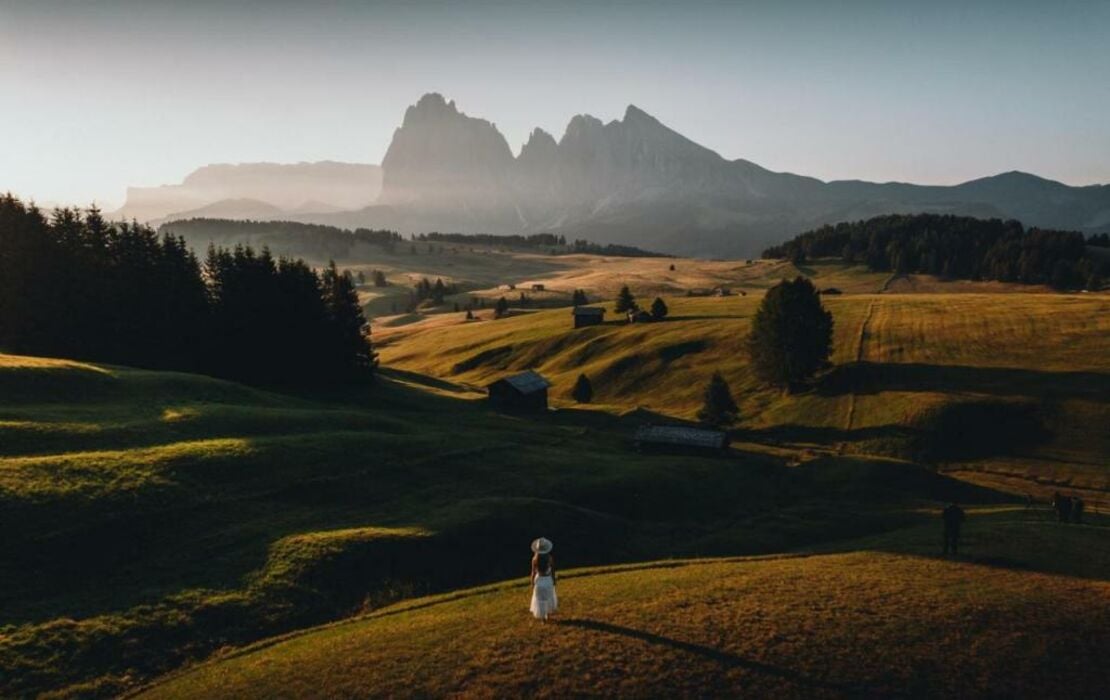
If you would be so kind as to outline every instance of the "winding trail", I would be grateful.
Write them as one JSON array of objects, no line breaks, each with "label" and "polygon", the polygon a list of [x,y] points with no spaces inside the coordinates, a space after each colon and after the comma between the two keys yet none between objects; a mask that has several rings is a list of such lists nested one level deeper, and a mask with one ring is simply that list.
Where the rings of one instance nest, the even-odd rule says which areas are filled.
[{"label": "winding trail", "polygon": [[[868,337],[868,329],[876,304],[874,300],[870,301],[857,335],[856,344],[856,349],[854,362],[859,363],[863,361],[864,356],[865,344]],[[849,405],[846,417],[845,426],[845,431],[852,431],[856,406],[856,393],[853,386],[849,394]],[[844,453],[845,444],[841,441],[838,451]]]}]

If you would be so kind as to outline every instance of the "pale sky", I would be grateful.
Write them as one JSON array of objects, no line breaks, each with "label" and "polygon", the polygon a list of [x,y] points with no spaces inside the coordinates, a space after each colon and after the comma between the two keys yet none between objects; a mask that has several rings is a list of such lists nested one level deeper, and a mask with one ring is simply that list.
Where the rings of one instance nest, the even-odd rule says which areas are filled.
[{"label": "pale sky", "polygon": [[896,180],[948,184],[1017,168],[1071,184],[1110,183],[1110,2],[864,2],[574,2],[223,2],[0,0],[0,189],[45,202],[121,204],[126,186],[174,183],[200,165],[216,162],[331,160],[379,163],[405,110],[425,92],[440,91],[467,113],[494,121],[515,151],[537,125],[560,137],[569,118],[578,112],[615,120],[630,102],[727,158],[746,158],[769,168],[830,179]]}]

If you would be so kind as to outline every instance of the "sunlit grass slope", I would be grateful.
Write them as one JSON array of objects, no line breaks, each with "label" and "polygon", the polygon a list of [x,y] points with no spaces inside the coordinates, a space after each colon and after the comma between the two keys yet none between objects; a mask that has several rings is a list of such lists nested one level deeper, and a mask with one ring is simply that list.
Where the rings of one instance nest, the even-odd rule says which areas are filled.
[{"label": "sunlit grass slope", "polygon": [[[1110,678],[1104,662],[1110,618],[1110,561],[1103,556],[1092,566],[1083,559],[1107,534],[1102,528],[1069,528],[1029,519],[1014,511],[970,519],[966,554],[956,560],[935,558],[935,528],[877,538],[859,552],[750,560],[671,561],[624,568],[568,572],[559,582],[561,609],[554,621],[543,625],[527,616],[527,583],[519,581],[401,604],[367,617],[268,642],[182,672],[140,695],[149,698],[223,698],[419,696],[569,697],[586,694],[627,697],[718,696],[795,697],[923,696],[940,697],[1101,697]],[[1062,574],[1040,573],[1036,565],[1051,560]]]},{"label": "sunlit grass slope", "polygon": [[555,383],[551,393],[557,405],[570,406],[569,391],[580,372],[591,377],[598,407],[619,412],[638,407],[681,418],[694,418],[710,374],[719,370],[730,383],[740,406],[739,438],[756,442],[785,442],[912,456],[924,450],[913,431],[946,418],[953,405],[973,404],[971,413],[983,406],[1017,416],[1030,411],[1045,433],[1034,441],[1019,433],[1010,445],[1002,435],[985,449],[943,456],[949,460],[988,459],[1004,452],[1009,459],[991,467],[1016,473],[1030,469],[1017,461],[1026,458],[1067,464],[1076,486],[1110,488],[1104,466],[1110,447],[1110,327],[1110,296],[1098,295],[972,294],[863,294],[824,297],[835,318],[833,370],[824,375],[813,390],[790,396],[760,386],[750,371],[744,345],[760,297],[669,298],[670,318],[659,324],[610,323],[574,331],[568,310],[545,311],[492,321],[484,320],[444,328],[398,329],[384,337],[382,360],[393,366],[437,376],[475,389],[501,376],[527,368],[537,369]]},{"label": "sunlit grass slope", "polygon": [[27,696],[50,690],[68,696],[109,696],[214,650],[380,606],[402,598],[505,578],[520,571],[520,548],[540,533],[577,546],[562,559],[567,567],[690,555],[765,553],[888,529],[919,520],[918,505],[957,494],[983,495],[908,463],[833,456],[794,470],[768,452],[746,448],[722,457],[637,454],[628,442],[636,423],[603,412],[561,411],[538,419],[496,415],[479,402],[453,399],[433,379],[401,372],[327,396],[286,396],[205,377],[2,355],[0,367],[0,696]]}]

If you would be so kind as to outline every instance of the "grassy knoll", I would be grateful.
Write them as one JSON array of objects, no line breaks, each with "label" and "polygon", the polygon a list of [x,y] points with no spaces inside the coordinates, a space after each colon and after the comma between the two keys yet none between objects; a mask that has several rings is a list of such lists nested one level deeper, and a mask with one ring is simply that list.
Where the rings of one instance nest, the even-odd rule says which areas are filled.
[{"label": "grassy knoll", "polygon": [[771,450],[741,448],[724,457],[636,454],[627,443],[635,422],[601,411],[560,411],[538,420],[494,415],[478,402],[454,399],[451,383],[404,372],[327,396],[288,396],[197,376],[0,355],[0,619],[0,696],[26,696],[49,690],[68,696],[107,696],[227,645],[237,645],[409,597],[518,575],[521,547],[539,533],[578,545],[561,560],[572,566],[694,555],[764,553],[895,528],[930,516],[917,512],[920,504],[956,494],[975,499],[981,493],[911,464],[850,457],[828,457],[821,469],[791,469]]},{"label": "grassy knoll", "polygon": [[[392,366],[441,377],[463,386],[478,387],[506,372],[536,368],[556,384],[552,395],[565,406],[571,405],[566,396],[580,372],[592,378],[597,408],[618,412],[640,407],[675,417],[693,418],[700,404],[703,389],[713,371],[720,370],[736,393],[741,417],[736,438],[754,444],[776,444],[913,457],[1013,475],[1033,475],[1076,488],[1103,489],[1110,487],[1104,459],[1110,452],[1110,417],[1110,296],[1093,294],[857,294],[825,298],[835,320],[833,368],[810,391],[789,396],[759,386],[749,371],[743,343],[759,299],[755,294],[744,297],[667,299],[672,314],[664,323],[641,325],[614,323],[573,331],[567,310],[546,311],[493,321],[472,322],[447,328],[405,327],[382,333],[382,361]],[[951,432],[962,424],[967,435]]]},{"label": "grassy knoll", "polygon": [[[1105,665],[1105,630],[1110,621],[1110,559],[1086,560],[1106,536],[1105,528],[1053,526],[1012,510],[973,516],[968,524],[967,553],[956,559],[935,559],[936,528],[910,530],[856,543],[859,552],[745,560],[670,561],[629,567],[566,572],[559,583],[561,608],[556,620],[544,626],[527,616],[527,583],[517,580],[481,589],[404,603],[368,616],[268,642],[189,669],[149,688],[141,698],[363,697],[377,695],[702,696],[709,694],[797,697],[889,696],[1094,697],[1103,694],[1110,677]],[[1050,560],[1058,573],[1041,573],[1036,564]]]}]

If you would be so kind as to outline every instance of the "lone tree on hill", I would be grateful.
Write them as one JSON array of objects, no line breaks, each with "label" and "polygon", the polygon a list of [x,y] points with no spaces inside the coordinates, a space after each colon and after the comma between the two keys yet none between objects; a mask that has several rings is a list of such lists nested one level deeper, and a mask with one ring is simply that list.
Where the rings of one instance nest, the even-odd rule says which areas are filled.
[{"label": "lone tree on hill", "polygon": [[676,269],[674,263],[670,264],[669,269],[671,271],[675,271]]},{"label": "lone tree on hill", "polygon": [[581,306],[589,304],[588,298],[584,290],[577,289],[573,291],[572,300],[572,304],[575,306]]},{"label": "lone tree on hill", "polygon": [[717,426],[722,426],[730,424],[735,421],[738,413],[738,408],[732,396],[730,387],[719,372],[715,372],[712,377],[706,389],[702,408],[698,411],[698,418],[707,423]]},{"label": "lone tree on hill", "polygon": [[500,297],[495,306],[495,317],[499,318],[505,315],[509,309],[509,305],[505,297]]},{"label": "lone tree on hill", "polygon": [[465,320],[473,320],[474,316],[472,310],[468,309],[467,309],[465,318],[467,319]]},{"label": "lone tree on hill", "polygon": [[593,391],[591,383],[585,374],[580,374],[572,390],[571,395],[574,400],[579,403],[591,403],[593,396]]},{"label": "lone tree on hill", "polygon": [[791,391],[797,383],[811,377],[820,369],[827,366],[832,349],[833,318],[830,312],[823,308],[818,292],[810,280],[800,276],[793,281],[784,280],[767,292],[753,320],[751,332],[747,342],[749,353],[756,376],[763,381]]},{"label": "lone tree on hill", "polygon": [[669,311],[665,303],[661,298],[657,297],[652,303],[650,312],[654,320],[661,320],[666,317]]},{"label": "lone tree on hill", "polygon": [[621,288],[615,306],[615,311],[619,314],[638,310],[638,305],[628,286],[626,285]]}]

